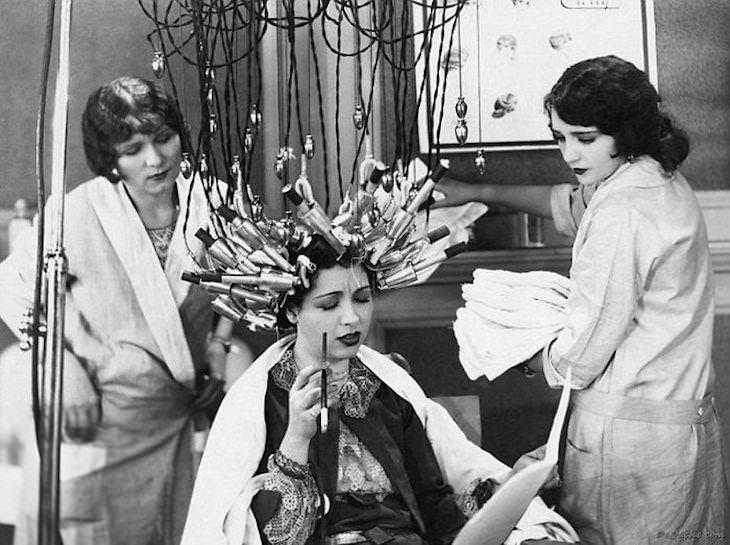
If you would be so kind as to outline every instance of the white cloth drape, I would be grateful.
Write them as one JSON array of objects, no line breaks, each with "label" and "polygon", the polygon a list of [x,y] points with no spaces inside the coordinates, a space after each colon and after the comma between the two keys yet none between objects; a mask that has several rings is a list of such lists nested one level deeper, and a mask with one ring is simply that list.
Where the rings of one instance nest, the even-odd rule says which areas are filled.
[{"label": "white cloth drape", "polygon": [[[266,434],[264,416],[264,401],[269,371],[292,341],[290,336],[276,343],[260,356],[232,387],[225,399],[214,422],[201,463],[181,545],[260,545],[260,539],[255,519],[249,507],[257,489],[252,479],[263,453]],[[469,441],[444,408],[427,398],[412,377],[388,358],[363,345],[358,355],[362,362],[399,395],[410,402],[423,424],[446,480],[458,493],[475,479],[492,477],[500,483],[509,475],[509,467]],[[543,525],[547,524],[568,542],[577,539],[572,529],[558,514],[547,508],[541,500],[535,498],[507,542],[516,544],[528,538],[540,539],[549,536]]]}]

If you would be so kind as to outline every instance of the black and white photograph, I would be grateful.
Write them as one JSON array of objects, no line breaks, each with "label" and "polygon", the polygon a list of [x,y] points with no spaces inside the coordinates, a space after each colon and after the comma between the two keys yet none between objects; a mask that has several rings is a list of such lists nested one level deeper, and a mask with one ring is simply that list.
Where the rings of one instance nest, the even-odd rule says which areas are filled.
[{"label": "black and white photograph", "polygon": [[723,545],[730,542],[730,27],[729,0],[0,0],[0,128],[0,545]]}]

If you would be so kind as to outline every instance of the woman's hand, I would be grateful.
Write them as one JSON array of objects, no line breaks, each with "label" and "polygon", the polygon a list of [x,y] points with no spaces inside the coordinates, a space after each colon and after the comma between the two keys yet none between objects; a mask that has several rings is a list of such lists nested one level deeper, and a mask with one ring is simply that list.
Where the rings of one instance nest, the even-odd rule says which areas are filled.
[{"label": "woman's hand", "polygon": [[314,364],[300,370],[289,393],[289,423],[280,447],[281,452],[289,458],[299,463],[306,464],[309,442],[317,430],[317,419],[320,413],[320,372],[327,368],[320,364]]},{"label": "woman's hand", "polygon": [[204,412],[212,422],[225,394],[227,360],[230,349],[230,343],[213,334],[207,344],[204,357],[207,367],[197,374],[196,381],[195,398],[193,404],[193,412]]},{"label": "woman's hand", "polygon": [[327,368],[320,364],[316,364],[301,369],[289,393],[289,423],[288,428],[296,437],[310,439],[317,431],[317,418],[320,413],[320,372]]},{"label": "woman's hand", "polygon": [[473,184],[461,182],[451,179],[445,178],[435,186],[433,196],[435,201],[431,208],[440,208],[460,205],[471,202],[483,202],[482,192],[484,187],[482,184]]},{"label": "woman's hand", "polygon": [[230,342],[226,343],[220,337],[213,335],[208,341],[205,352],[205,361],[208,365],[208,373],[211,377],[225,382],[226,376],[226,370],[228,354],[230,351]]},{"label": "woman's hand", "polygon": [[66,441],[82,443],[92,441],[96,434],[96,429],[101,417],[100,398],[86,371],[77,359],[73,357],[66,357],[64,364],[63,395],[63,433]]},{"label": "woman's hand", "polygon": [[193,412],[204,412],[212,422],[225,394],[224,389],[225,383],[221,380],[211,376],[206,373],[201,373],[196,380],[196,388],[192,408]]},{"label": "woman's hand", "polygon": [[[525,453],[516,461],[510,474],[510,477],[529,466],[539,461],[544,460],[546,452],[546,445],[542,445],[532,451]],[[541,489],[549,489],[561,486],[561,482],[558,471],[557,466],[552,469],[552,470],[549,476],[546,480]]]}]

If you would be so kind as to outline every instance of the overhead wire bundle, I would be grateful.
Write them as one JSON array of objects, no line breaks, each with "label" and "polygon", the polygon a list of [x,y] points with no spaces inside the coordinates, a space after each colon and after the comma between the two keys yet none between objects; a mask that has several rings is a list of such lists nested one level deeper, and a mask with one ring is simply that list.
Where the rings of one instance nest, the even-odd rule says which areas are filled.
[{"label": "overhead wire bundle", "polygon": [[[202,183],[210,204],[212,230],[195,233],[207,247],[209,260],[185,276],[219,296],[214,305],[219,313],[260,328],[271,329],[277,307],[295,286],[307,281],[312,272],[308,262],[290,262],[288,257],[314,233],[324,236],[339,254],[347,245],[357,247],[365,264],[376,272],[380,289],[387,289],[417,282],[440,261],[462,250],[464,243],[444,250],[446,228],[414,233],[416,212],[428,204],[432,189],[444,173],[438,143],[443,115],[447,67],[429,75],[429,57],[452,47],[459,15],[467,0],[421,2],[414,0],[320,0],[268,2],[259,0],[137,0],[154,27],[147,37],[152,47],[152,69],[157,77],[166,77],[187,122],[182,140],[184,149],[181,172],[194,183]],[[262,197],[255,191],[258,163],[271,161],[289,212],[277,219],[270,218]],[[416,179],[410,171],[416,146],[418,110],[428,107],[429,167]],[[277,100],[279,145],[274,158],[263,158],[259,149],[266,122],[262,101]],[[392,85],[393,117],[383,116],[382,126],[375,131],[376,88],[386,82]],[[279,97],[264,93],[266,69],[271,63],[278,72]],[[391,157],[377,157],[373,150],[382,134],[392,145]],[[262,57],[266,39],[272,40],[274,35],[280,63]],[[343,136],[355,134],[355,152],[341,150]],[[432,96],[426,96],[426,76],[433,79]],[[442,244],[428,256],[428,246],[440,240]],[[324,97],[331,95],[334,71],[334,105]],[[419,25],[415,26],[413,10],[419,10]],[[334,219],[327,214],[333,206],[338,206]],[[324,192],[324,207],[314,197]],[[423,70],[418,89],[415,74]],[[298,175],[292,166],[300,158]],[[351,128],[342,122],[351,116]],[[324,160],[314,159],[320,149]]]}]

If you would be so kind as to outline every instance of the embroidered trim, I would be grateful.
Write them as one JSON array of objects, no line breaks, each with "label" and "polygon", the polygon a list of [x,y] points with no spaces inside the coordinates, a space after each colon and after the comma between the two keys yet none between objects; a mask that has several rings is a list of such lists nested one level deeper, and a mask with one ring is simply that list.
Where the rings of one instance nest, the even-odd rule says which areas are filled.
[{"label": "embroidered trim", "polygon": [[285,390],[289,391],[294,384],[298,371],[293,354],[293,348],[291,347],[284,351],[280,359],[269,371],[271,377],[277,386]]},{"label": "embroidered trim", "polygon": [[299,463],[288,457],[279,450],[277,449],[275,453],[271,455],[268,465],[270,470],[272,463],[286,475],[292,478],[302,480],[306,479],[310,475],[310,471],[308,465]]},{"label": "embroidered trim", "polygon": [[337,494],[373,495],[381,503],[393,490],[392,484],[381,464],[347,425],[343,421],[340,425],[340,432],[338,444],[339,459],[337,489]]},{"label": "embroidered trim", "polygon": [[164,268],[166,261],[171,240],[175,230],[176,222],[173,222],[171,225],[161,228],[156,229],[146,228],[146,231],[153,245],[156,254],[163,268]]},{"label": "embroidered trim", "polygon": [[267,462],[268,475],[265,479],[263,489],[281,493],[281,500],[277,511],[265,525],[263,531],[271,545],[282,545],[296,543],[303,543],[313,534],[320,511],[321,505],[317,485],[312,474],[307,467],[296,463],[281,455],[290,464],[306,468],[306,474],[301,478],[293,476],[275,461],[276,456],[281,454],[277,452],[270,456]]},{"label": "embroidered trim", "polygon": [[461,494],[456,495],[455,502],[465,516],[469,519],[476,514],[479,510],[492,496],[497,486],[496,480],[489,478],[485,479],[477,478],[470,482]]},{"label": "embroidered trim", "polygon": [[343,386],[340,392],[340,399],[344,413],[348,416],[352,418],[364,419],[369,409],[372,400],[380,386],[381,382],[363,363],[356,359],[350,360],[349,371],[349,377]]},{"label": "embroidered trim", "polygon": [[[343,385],[339,393],[340,401],[343,411],[346,415],[352,418],[364,419],[368,411],[373,398],[381,385],[381,381],[358,359],[354,358],[349,362],[349,376]],[[292,386],[298,373],[298,368],[294,359],[293,348],[291,347],[285,350],[280,360],[270,369],[270,375],[277,386],[288,391]]]}]

